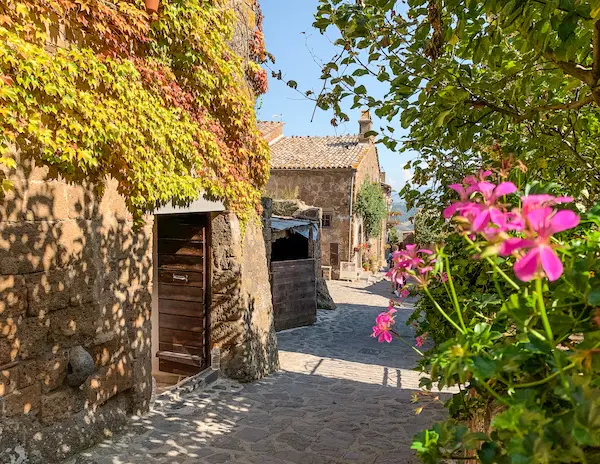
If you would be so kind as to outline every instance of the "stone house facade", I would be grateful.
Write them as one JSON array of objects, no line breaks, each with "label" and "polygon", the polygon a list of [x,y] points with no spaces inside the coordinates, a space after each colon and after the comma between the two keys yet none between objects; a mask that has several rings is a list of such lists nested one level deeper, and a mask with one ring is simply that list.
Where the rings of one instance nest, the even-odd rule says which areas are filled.
[{"label": "stone house facade", "polygon": [[[354,214],[353,207],[359,188],[366,182],[379,182],[386,193],[391,191],[381,170],[377,149],[371,137],[366,136],[373,126],[367,110],[362,114],[359,124],[359,133],[355,135],[320,137],[288,137],[283,135],[283,123],[271,122],[262,122],[258,125],[271,147],[271,176],[266,189],[269,196],[279,199],[298,199],[322,209],[323,214],[321,248],[323,266],[332,266],[332,278],[339,278],[341,262],[355,263],[359,269],[365,253],[371,255],[381,262],[385,262],[386,225],[384,219],[379,237],[367,237],[360,217]],[[358,246],[368,242],[371,248],[368,252]]]},{"label": "stone house facade", "polygon": [[144,227],[136,228],[114,181],[109,180],[101,197],[93,185],[71,185],[16,151],[10,155],[17,163],[17,169],[4,173],[14,186],[0,201],[0,463],[27,462],[32,464],[58,462],[118,431],[132,414],[142,414],[149,409],[153,387],[152,374],[160,370],[161,326],[174,346],[187,347],[177,339],[183,331],[174,328],[188,317],[181,312],[163,323],[159,299],[165,276],[160,267],[161,234],[158,227],[163,218],[190,217],[203,222],[206,236],[202,240],[204,262],[202,296],[206,317],[189,333],[198,333],[198,354],[179,363],[187,375],[208,366],[208,349],[218,343],[222,351],[221,372],[242,381],[256,380],[278,369],[278,358],[263,228],[259,217],[247,224],[244,235],[237,216],[218,203],[200,199],[185,209],[163,208],[146,216]]}]

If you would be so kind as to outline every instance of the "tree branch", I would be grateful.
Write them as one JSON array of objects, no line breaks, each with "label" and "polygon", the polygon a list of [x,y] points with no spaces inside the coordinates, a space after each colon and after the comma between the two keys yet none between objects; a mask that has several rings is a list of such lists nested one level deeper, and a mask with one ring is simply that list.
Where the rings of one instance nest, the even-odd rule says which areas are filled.
[{"label": "tree branch", "polygon": [[527,112],[541,112],[546,111],[569,110],[576,110],[582,107],[594,102],[594,98],[593,95],[589,95],[584,98],[580,100],[576,100],[568,103],[557,104],[551,105],[546,105],[530,108]]},{"label": "tree branch", "polygon": [[591,87],[595,87],[595,83],[592,70],[584,67],[578,64],[568,61],[557,60],[552,50],[548,50],[544,52],[544,57],[556,65],[560,69],[564,72],[578,79],[587,84]]}]

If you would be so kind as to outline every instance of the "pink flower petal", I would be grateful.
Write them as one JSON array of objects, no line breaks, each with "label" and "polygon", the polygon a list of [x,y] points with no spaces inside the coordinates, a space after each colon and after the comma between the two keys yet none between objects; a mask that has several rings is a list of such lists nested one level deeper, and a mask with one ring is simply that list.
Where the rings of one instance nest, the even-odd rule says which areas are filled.
[{"label": "pink flower petal", "polygon": [[530,224],[532,229],[538,233],[543,233],[547,228],[549,224],[549,219],[553,212],[552,208],[548,207],[539,207],[528,212],[526,216],[527,219]]},{"label": "pink flower petal", "polygon": [[392,336],[389,331],[384,331],[379,337],[378,341],[381,343],[385,342],[390,343],[391,343],[392,339]]},{"label": "pink flower petal", "polygon": [[497,208],[494,207],[489,209],[490,216],[491,222],[492,222],[497,225],[500,226],[504,225],[507,221],[507,219],[505,215],[502,211]]},{"label": "pink flower petal", "polygon": [[539,258],[539,248],[535,248],[530,250],[527,254],[516,262],[514,266],[514,271],[517,278],[522,281],[527,282],[533,279],[538,270]]},{"label": "pink flower petal", "polygon": [[562,263],[557,255],[553,249],[547,246],[540,247],[540,258],[543,270],[550,281],[554,281],[558,279],[562,275],[563,271],[563,267]]},{"label": "pink flower petal", "polygon": [[450,205],[446,208],[444,210],[443,215],[445,219],[448,219],[454,215],[458,209],[461,204],[460,202],[455,202]]},{"label": "pink flower petal", "polygon": [[490,221],[490,214],[488,210],[483,210],[476,216],[474,220],[472,225],[474,231],[479,231],[486,227]]},{"label": "pink flower petal", "polygon": [[511,182],[503,182],[496,187],[494,191],[494,196],[498,197],[506,195],[513,193],[517,191],[517,189],[516,185]]},{"label": "pink flower petal", "polygon": [[557,212],[550,220],[550,225],[551,233],[555,233],[559,232],[576,227],[579,223],[580,219],[578,215],[572,211],[568,210],[563,210]]},{"label": "pink flower petal", "polygon": [[510,238],[501,243],[499,252],[501,256],[509,256],[515,251],[519,249],[526,248],[531,248],[535,246],[534,242],[525,239],[519,238]]},{"label": "pink flower petal", "polygon": [[482,192],[484,196],[488,196],[489,195],[493,192],[496,187],[496,185],[490,182],[479,182],[477,185],[478,189]]},{"label": "pink flower petal", "polygon": [[463,185],[459,184],[452,184],[448,185],[449,188],[455,191],[459,194],[461,199],[465,199],[467,195],[467,193],[464,188]]},{"label": "pink flower petal", "polygon": [[574,201],[573,197],[566,196],[562,196],[560,197],[556,197],[554,200],[555,203],[569,203]]}]

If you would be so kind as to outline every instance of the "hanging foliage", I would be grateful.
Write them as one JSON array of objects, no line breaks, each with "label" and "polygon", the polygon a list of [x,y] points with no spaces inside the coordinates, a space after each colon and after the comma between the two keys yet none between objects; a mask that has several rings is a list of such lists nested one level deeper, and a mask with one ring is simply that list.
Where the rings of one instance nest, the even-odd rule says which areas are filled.
[{"label": "hanging foliage", "polygon": [[93,0],[84,3],[68,0],[0,0],[0,114],[2,118],[0,137],[0,163],[10,166],[14,162],[10,155],[15,146],[25,155],[50,168],[50,174],[73,182],[92,181],[101,187],[107,176],[115,178],[131,212],[137,220],[155,207],[172,201],[179,205],[195,201],[201,189],[209,199],[221,199],[244,219],[260,202],[260,191],[267,181],[269,169],[268,148],[257,130],[254,109],[254,96],[246,80],[249,65],[230,47],[236,16],[226,0],[163,0],[151,24],[142,0],[108,2]]},{"label": "hanging foliage", "polygon": [[368,181],[363,184],[358,192],[354,208],[355,214],[362,218],[366,232],[369,237],[377,237],[381,233],[382,223],[388,214],[388,210],[383,191],[379,183],[371,182]]}]

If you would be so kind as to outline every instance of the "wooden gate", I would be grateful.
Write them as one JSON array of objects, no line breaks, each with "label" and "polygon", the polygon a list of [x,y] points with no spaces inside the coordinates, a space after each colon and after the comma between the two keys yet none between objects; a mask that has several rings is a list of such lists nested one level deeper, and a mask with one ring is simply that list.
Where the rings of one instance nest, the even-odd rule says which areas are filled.
[{"label": "wooden gate", "polygon": [[271,265],[272,271],[272,287],[275,327],[277,331],[291,328],[314,324],[316,320],[317,307],[316,302],[316,276],[314,259],[301,259],[303,260],[273,261]]},{"label": "wooden gate", "polygon": [[184,375],[193,375],[208,367],[209,363],[209,319],[209,286],[208,263],[209,253],[207,243],[209,235],[209,214],[179,214],[178,215],[158,216],[158,276],[159,348],[158,354],[160,371]]}]

